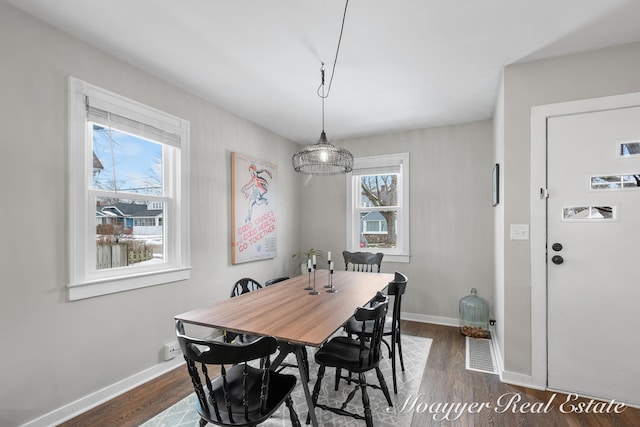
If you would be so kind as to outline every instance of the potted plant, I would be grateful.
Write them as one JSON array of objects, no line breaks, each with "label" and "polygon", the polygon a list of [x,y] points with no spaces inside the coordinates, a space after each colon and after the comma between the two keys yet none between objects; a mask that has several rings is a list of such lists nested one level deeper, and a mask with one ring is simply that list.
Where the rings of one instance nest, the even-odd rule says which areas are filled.
[{"label": "potted plant", "polygon": [[308,261],[313,259],[314,254],[318,258],[322,258],[324,253],[320,250],[313,248],[311,248],[306,251],[299,252],[292,255],[292,258],[300,258],[300,269],[302,274],[305,274],[308,270]]}]

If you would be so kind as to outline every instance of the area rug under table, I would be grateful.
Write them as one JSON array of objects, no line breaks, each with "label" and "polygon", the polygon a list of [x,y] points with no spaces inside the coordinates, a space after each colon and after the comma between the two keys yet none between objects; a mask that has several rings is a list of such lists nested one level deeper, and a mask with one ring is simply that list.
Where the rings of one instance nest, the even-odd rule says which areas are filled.
[{"label": "area rug under table", "polygon": [[[402,343],[405,366],[405,372],[401,372],[398,358],[397,363],[398,395],[393,393],[391,362],[388,358],[382,360],[380,366],[389,388],[394,407],[389,408],[381,390],[367,388],[375,426],[409,426],[413,414],[412,410],[404,412],[399,411],[405,401],[417,393],[422,378],[431,344],[431,339],[406,335],[402,335]],[[195,409],[196,394],[192,394],[143,424],[142,427],[197,427],[200,418]],[[340,406],[354,386],[341,381],[339,391],[334,391],[334,369],[328,368],[323,379],[319,402],[334,406]],[[327,427],[364,426],[364,421],[342,416],[317,408],[316,413],[319,425]],[[308,410],[302,387],[298,384],[292,395],[294,406],[303,425],[306,419]],[[267,422],[260,425],[267,427],[290,426],[289,413],[284,404]],[[309,348],[310,378],[309,387],[312,392],[315,382],[318,368],[312,356],[317,349]],[[359,390],[355,397],[347,406],[347,410],[363,414],[361,395]],[[374,371],[367,373],[367,381],[375,384],[379,384]],[[293,374],[299,379],[298,370],[294,368],[287,368],[282,372]],[[291,355],[284,361],[295,363],[295,358]],[[384,355],[389,356],[384,345]]]}]

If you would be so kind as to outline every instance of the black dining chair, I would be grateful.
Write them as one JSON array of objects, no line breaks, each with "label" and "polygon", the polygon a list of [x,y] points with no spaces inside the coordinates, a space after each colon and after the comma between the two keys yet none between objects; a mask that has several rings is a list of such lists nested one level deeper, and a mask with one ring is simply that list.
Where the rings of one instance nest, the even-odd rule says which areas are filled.
[{"label": "black dining chair", "polygon": [[283,281],[286,280],[290,279],[289,278],[288,276],[282,276],[284,277],[279,277],[268,280],[265,283],[265,287],[267,287]]},{"label": "black dining chair", "polygon": [[262,288],[262,285],[257,281],[253,279],[249,278],[242,278],[236,282],[232,288],[231,292],[230,297],[233,297]]},{"label": "black dining chair", "polygon": [[[285,402],[293,426],[301,426],[298,417],[292,403],[291,394],[296,384],[296,376],[270,372],[270,357],[277,349],[276,339],[272,337],[262,337],[249,344],[233,344],[189,337],[185,333],[183,323],[178,319],[175,326],[177,338],[185,359],[197,399],[196,409],[200,417],[199,427],[203,427],[208,423],[223,426],[253,426],[263,423]],[[215,378],[210,378],[208,366],[219,365],[221,374]],[[260,360],[252,366],[247,362]]]},{"label": "black dining chair", "polygon": [[[233,285],[230,295],[231,298],[262,288],[262,285],[256,280],[249,278],[242,278]],[[235,341],[247,343],[256,340],[259,336],[239,334],[229,331],[223,331],[223,338],[225,342],[230,343]]]},{"label": "black dining chair", "polygon": [[[398,349],[398,355],[400,360],[401,370],[405,371],[402,353],[401,336],[401,313],[402,297],[405,293],[408,280],[407,276],[399,272],[395,272],[394,280],[387,285],[387,295],[394,296],[393,309],[391,319],[386,319],[383,333],[383,337],[391,337],[391,345],[383,339],[384,343],[388,349],[390,358],[392,362],[392,375],[393,379],[394,393],[397,394],[396,359],[396,345]],[[362,322],[356,319],[352,316],[345,325],[345,331],[350,335],[358,334],[362,327]],[[365,334],[370,336],[373,332],[372,325],[367,322]]]},{"label": "black dining chair", "polygon": [[384,254],[382,253],[358,252],[353,252],[343,251],[343,256],[345,264],[345,270],[365,272],[375,272],[379,273],[381,268],[381,264]]},{"label": "black dining chair", "polygon": [[[356,319],[362,323],[362,327],[357,335],[357,340],[347,336],[340,336],[332,338],[315,353],[314,358],[319,367],[317,377],[312,396],[313,405],[324,410],[328,410],[337,414],[347,416],[366,421],[367,427],[373,427],[373,421],[369,397],[367,391],[368,387],[382,390],[389,407],[393,406],[384,377],[379,367],[379,363],[382,357],[381,347],[383,330],[388,307],[388,298],[380,293],[377,296],[377,302],[372,306],[361,307],[357,308],[354,315]],[[336,390],[341,379],[356,383],[355,388],[349,395],[340,408],[318,403],[322,379],[327,367],[336,368]],[[344,409],[359,388],[361,392],[364,409],[364,415]],[[379,385],[366,382],[365,373],[374,369],[378,379]],[[357,381],[349,376],[341,377],[342,369],[358,375]],[[367,326],[371,326],[370,333],[365,330]]]}]

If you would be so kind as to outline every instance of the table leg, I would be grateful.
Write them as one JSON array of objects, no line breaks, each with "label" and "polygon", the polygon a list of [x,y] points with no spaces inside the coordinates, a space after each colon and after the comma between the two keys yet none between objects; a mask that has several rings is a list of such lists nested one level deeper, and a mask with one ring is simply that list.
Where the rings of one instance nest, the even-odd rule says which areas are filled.
[{"label": "table leg", "polygon": [[281,365],[283,361],[289,353],[293,352],[293,349],[291,349],[291,345],[287,343],[283,343],[279,342],[278,350],[279,350],[277,355],[271,363],[270,369],[274,371]]},{"label": "table leg", "polygon": [[310,416],[311,422],[314,427],[318,427],[318,424],[314,408],[310,391],[309,392],[308,381],[309,379],[306,372],[304,361],[304,352],[305,350],[303,346],[297,345],[295,351],[295,353],[300,374],[301,381],[308,407]]}]

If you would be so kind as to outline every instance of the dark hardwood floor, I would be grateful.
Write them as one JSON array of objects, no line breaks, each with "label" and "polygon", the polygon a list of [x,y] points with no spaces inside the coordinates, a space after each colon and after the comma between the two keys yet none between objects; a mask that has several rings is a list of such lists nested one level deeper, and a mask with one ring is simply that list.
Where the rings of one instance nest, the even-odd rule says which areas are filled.
[{"label": "dark hardwood floor", "polygon": [[[568,396],[550,392],[535,390],[501,383],[498,376],[465,370],[465,337],[459,333],[458,328],[413,322],[403,321],[403,333],[429,338],[433,341],[419,393],[408,404],[406,409],[414,413],[412,426],[461,426],[496,427],[530,426],[623,427],[640,426],[640,409],[627,408],[621,413],[582,413],[570,412],[571,407],[564,403]],[[146,384],[124,394],[60,425],[64,427],[98,426],[135,427],[192,393],[192,386],[185,367],[181,367]],[[586,408],[590,400],[570,401],[574,408],[580,403]],[[589,408],[598,410],[605,409],[601,403]],[[508,404],[509,399],[518,400],[517,404]],[[489,403],[492,407],[481,407],[481,403]],[[561,413],[560,407],[569,413]]]}]

